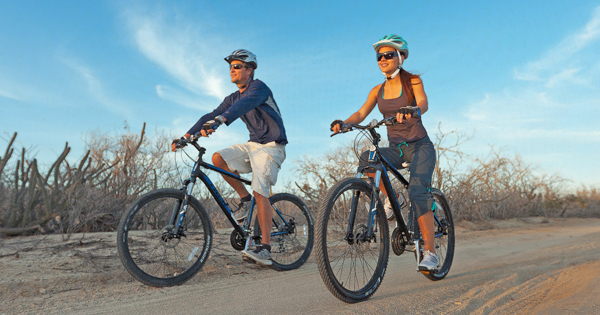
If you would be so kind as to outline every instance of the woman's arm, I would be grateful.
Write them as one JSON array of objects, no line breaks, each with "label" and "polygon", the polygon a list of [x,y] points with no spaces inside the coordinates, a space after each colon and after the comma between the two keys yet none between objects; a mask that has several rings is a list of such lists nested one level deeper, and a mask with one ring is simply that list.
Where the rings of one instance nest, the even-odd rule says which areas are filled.
[{"label": "woman's arm", "polygon": [[425,93],[422,80],[419,78],[415,78],[410,80],[413,88],[414,95],[417,105],[420,109],[421,110],[421,114],[424,114],[428,109],[428,101],[426,93]]},{"label": "woman's arm", "polygon": [[[344,123],[349,124],[360,124],[371,112],[377,103],[377,93],[381,84],[380,84],[373,88],[367,97],[367,100],[360,109],[345,120],[344,119]],[[333,125],[332,123],[331,130],[334,134],[340,132],[340,125],[337,124]]]},{"label": "woman's arm", "polygon": [[[381,84],[374,87],[369,93],[366,101],[358,111],[351,115],[348,119],[344,120],[344,123],[351,124],[358,124],[362,122],[371,112],[374,108],[377,103],[377,94],[381,85]],[[335,133],[338,133],[340,129],[340,126],[336,124],[337,125],[333,125],[331,130]]]},{"label": "woman's arm", "polygon": [[[414,78],[410,80],[412,85],[415,101],[420,110],[421,115],[425,113],[428,109],[428,101],[427,96],[425,93],[422,80],[419,78]],[[411,114],[401,114],[399,111],[396,115],[396,118],[399,123],[403,123],[403,119],[410,120],[412,116]]]},{"label": "woman's arm", "polygon": [[374,87],[369,93],[366,101],[358,111],[353,114],[347,119],[343,122],[350,124],[358,124],[362,122],[371,112],[374,108],[377,103],[377,94],[380,88],[381,84]]}]

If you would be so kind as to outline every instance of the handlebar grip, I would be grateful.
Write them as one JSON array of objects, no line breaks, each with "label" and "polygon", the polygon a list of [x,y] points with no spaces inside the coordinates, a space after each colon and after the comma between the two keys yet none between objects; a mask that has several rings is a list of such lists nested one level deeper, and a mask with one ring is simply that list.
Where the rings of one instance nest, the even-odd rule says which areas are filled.
[{"label": "handlebar grip", "polygon": [[203,124],[202,129],[207,131],[213,129],[211,130],[216,130],[221,124],[221,122],[213,120],[212,120]]}]

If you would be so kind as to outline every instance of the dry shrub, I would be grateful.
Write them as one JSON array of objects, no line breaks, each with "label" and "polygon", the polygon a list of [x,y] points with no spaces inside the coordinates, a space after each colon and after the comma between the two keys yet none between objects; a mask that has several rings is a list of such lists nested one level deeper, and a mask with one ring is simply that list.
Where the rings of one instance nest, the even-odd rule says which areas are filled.
[{"label": "dry shrub", "polygon": [[508,157],[492,148],[487,157],[471,159],[468,167],[462,172],[455,171],[447,173],[451,180],[445,185],[444,192],[450,200],[456,219],[478,220],[483,219],[502,219],[527,216],[554,216],[553,208],[547,206],[547,201],[560,197],[560,187],[565,184],[565,180],[555,175],[540,174],[535,167],[524,162],[520,156]]},{"label": "dry shrub", "polygon": [[165,156],[168,151],[169,137],[161,135],[150,141],[145,136],[145,123],[141,133],[136,135],[126,127],[124,133],[118,134],[91,132],[86,138],[87,153],[77,162],[72,165],[66,159],[71,150],[67,143],[64,150],[48,170],[39,171],[37,160],[26,158],[26,149],[22,149],[20,160],[13,164],[8,161],[13,151],[12,145],[17,133],[9,144],[1,164],[4,170],[14,168],[12,176],[5,176],[5,171],[0,173],[0,187],[2,194],[0,201],[0,224],[3,234],[18,234],[22,231],[29,231],[34,228],[40,232],[61,232],[68,239],[73,232],[111,231],[116,229],[122,211],[141,194],[173,182],[173,167]]},{"label": "dry shrub", "polygon": [[338,181],[344,178],[356,175],[356,171],[359,163],[359,154],[366,149],[370,143],[365,139],[357,136],[358,140],[334,150],[328,152],[321,156],[303,156],[293,161],[295,165],[293,171],[298,175],[296,180],[293,185],[287,185],[286,191],[297,195],[303,199],[311,211],[317,209],[320,201],[325,195],[330,187]]}]

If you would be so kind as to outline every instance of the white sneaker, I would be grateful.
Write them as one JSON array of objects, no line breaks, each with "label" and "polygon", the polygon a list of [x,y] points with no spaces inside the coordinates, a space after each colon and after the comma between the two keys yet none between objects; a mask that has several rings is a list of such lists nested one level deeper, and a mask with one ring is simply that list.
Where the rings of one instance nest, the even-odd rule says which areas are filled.
[{"label": "white sneaker", "polygon": [[255,250],[251,251],[245,251],[247,250],[242,251],[243,256],[245,256],[251,259],[260,264],[265,265],[272,265],[272,261],[271,250],[270,252],[271,246],[269,245],[262,245],[257,247]]},{"label": "white sneaker", "polygon": [[384,202],[384,208],[386,216],[386,217],[388,221],[394,218],[394,213],[389,198],[386,198]]},{"label": "white sneaker", "polygon": [[419,270],[429,270],[427,271],[435,270],[439,268],[439,260],[436,254],[431,252],[427,250],[426,249],[423,253],[423,258],[421,262],[420,262],[418,266]]},{"label": "white sneaker", "polygon": [[240,201],[236,208],[238,208],[234,213],[235,218],[238,222],[242,222],[248,215],[251,204],[251,201],[241,201],[241,198]]}]

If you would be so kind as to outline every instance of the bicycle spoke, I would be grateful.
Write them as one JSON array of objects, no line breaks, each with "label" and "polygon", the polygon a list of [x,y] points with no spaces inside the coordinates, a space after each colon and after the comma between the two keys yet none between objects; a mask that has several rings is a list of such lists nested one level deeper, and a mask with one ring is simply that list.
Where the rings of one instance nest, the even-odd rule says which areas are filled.
[{"label": "bicycle spoke", "polygon": [[[377,223],[373,228],[380,242],[375,242],[373,237],[369,235],[368,222],[372,195],[369,187],[364,181],[357,179],[348,179],[337,184],[328,192],[327,201],[321,209],[321,216],[318,223],[318,232],[322,234],[317,253],[317,257],[321,274],[327,286],[336,296],[353,301],[357,295],[371,295],[381,282],[375,279],[383,276],[389,250],[389,245],[387,225]],[[385,222],[383,210],[379,209],[375,217],[378,222]],[[351,211],[354,211],[353,225],[349,228]],[[358,190],[360,194],[355,194]],[[351,206],[356,208],[351,210]]]}]

